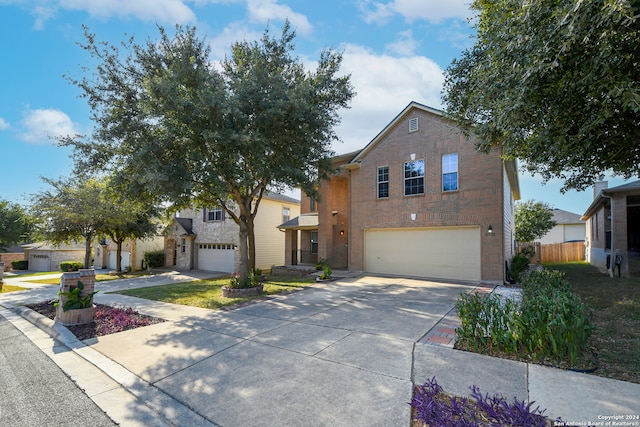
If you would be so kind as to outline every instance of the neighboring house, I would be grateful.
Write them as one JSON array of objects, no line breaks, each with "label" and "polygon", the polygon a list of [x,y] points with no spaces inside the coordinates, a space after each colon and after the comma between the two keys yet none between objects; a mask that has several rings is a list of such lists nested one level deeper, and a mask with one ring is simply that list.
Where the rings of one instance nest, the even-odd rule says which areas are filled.
[{"label": "neighboring house", "polygon": [[28,259],[28,269],[31,271],[60,271],[59,263],[69,261],[75,261],[84,263],[85,251],[85,247],[84,243],[73,243],[56,245],[44,242],[24,245],[25,259]]},{"label": "neighboring house", "polygon": [[[220,207],[210,207],[205,209],[187,209],[179,212],[178,216],[172,220],[165,233],[165,253],[166,265],[185,270],[194,269],[232,273],[238,271],[239,257],[238,249],[239,227]],[[275,227],[300,213],[300,201],[290,197],[270,192],[263,196],[254,221],[254,230],[256,246],[256,268],[270,270],[274,265],[279,266],[284,264],[285,235]]]},{"label": "neighboring house", "polygon": [[333,158],[339,173],[319,185],[319,201],[302,196],[300,216],[279,226],[287,233],[286,264],[313,263],[322,258],[333,268],[382,274],[412,276],[446,280],[502,283],[506,278],[506,268],[514,254],[514,201],[520,198],[516,161],[503,161],[499,148],[487,154],[477,152],[473,138],[467,139],[441,111],[412,102],[362,150]]},{"label": "neighboring house", "polygon": [[600,268],[609,270],[613,273],[619,263],[619,272],[621,276],[629,277],[629,258],[637,257],[640,250],[640,180],[634,182],[611,188],[607,188],[607,181],[600,181],[594,185],[594,199],[582,218],[587,221],[587,258],[590,263]]},{"label": "neighboring house", "polygon": [[[160,236],[144,239],[127,239],[122,243],[121,254],[121,270],[125,271],[128,267],[132,271],[143,270],[147,268],[144,264],[144,253],[151,251],[162,251],[164,247],[164,236]],[[117,244],[107,237],[94,248],[95,257],[93,266],[97,269],[110,269],[115,270],[117,267]]]},{"label": "neighboring house", "polygon": [[550,231],[541,238],[536,240],[542,244],[551,244],[569,242],[584,241],[586,237],[586,221],[581,219],[581,215],[559,209],[552,209],[553,216],[552,218],[556,224]]},{"label": "neighboring house", "polygon": [[21,246],[15,246],[13,247],[8,247],[5,252],[0,253],[0,262],[4,262],[4,271],[8,271],[12,269],[11,261],[18,261],[26,259],[24,252],[24,248]]}]

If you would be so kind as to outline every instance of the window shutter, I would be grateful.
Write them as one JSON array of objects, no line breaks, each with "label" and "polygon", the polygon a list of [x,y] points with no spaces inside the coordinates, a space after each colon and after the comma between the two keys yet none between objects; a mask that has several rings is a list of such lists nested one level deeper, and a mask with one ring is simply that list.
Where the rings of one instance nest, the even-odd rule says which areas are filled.
[{"label": "window shutter", "polygon": [[226,211],[223,209],[221,209],[221,221],[225,221],[225,217]]},{"label": "window shutter", "polygon": [[205,208],[203,208],[203,222],[207,222],[207,209]]}]

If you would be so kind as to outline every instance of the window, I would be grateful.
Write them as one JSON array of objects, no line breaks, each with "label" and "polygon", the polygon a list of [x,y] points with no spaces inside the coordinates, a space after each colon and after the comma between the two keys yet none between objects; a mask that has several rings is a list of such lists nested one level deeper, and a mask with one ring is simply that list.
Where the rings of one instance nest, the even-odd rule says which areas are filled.
[{"label": "window", "polygon": [[282,223],[285,223],[290,220],[290,208],[285,206],[283,206],[282,209]]},{"label": "window", "polygon": [[406,196],[420,194],[424,194],[424,174],[425,176],[424,160],[414,160],[416,161],[404,162],[404,195]]},{"label": "window", "polygon": [[389,198],[389,166],[378,167],[377,183],[378,193],[378,198]]},{"label": "window", "polygon": [[411,118],[409,121],[409,132],[416,132],[418,129],[418,118]]},{"label": "window", "polygon": [[442,155],[442,179],[443,191],[453,191],[458,190],[458,155],[457,153]]},{"label": "window", "polygon": [[311,231],[311,253],[313,254],[317,254],[318,252],[318,232],[316,231]]},{"label": "window", "polygon": [[218,208],[216,208],[208,210],[207,220],[210,221],[223,221],[224,219],[224,214],[222,209]]},{"label": "window", "polygon": [[317,208],[316,207],[316,201],[314,196],[310,197],[310,212],[315,212]]},{"label": "window", "polygon": [[182,253],[186,253],[186,239],[182,238],[181,241],[181,251]]}]

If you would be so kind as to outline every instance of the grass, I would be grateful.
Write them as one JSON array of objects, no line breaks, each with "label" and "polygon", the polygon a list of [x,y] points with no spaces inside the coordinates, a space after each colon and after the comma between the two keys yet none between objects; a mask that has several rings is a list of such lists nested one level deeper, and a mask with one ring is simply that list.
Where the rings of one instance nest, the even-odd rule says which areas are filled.
[{"label": "grass", "polygon": [[[123,272],[119,274],[100,274],[96,275],[96,282],[135,278],[139,277],[151,275],[151,273],[144,271],[137,271],[135,272]],[[33,283],[44,284],[59,285],[60,281],[60,278],[51,278],[53,279],[48,279],[32,280],[29,282]],[[47,274],[52,274],[56,272],[48,272]],[[29,276],[25,275],[20,277],[22,277]]]},{"label": "grass", "polygon": [[57,273],[61,274],[61,272],[57,271],[51,271],[47,272],[37,272],[21,274],[17,274],[14,276],[9,276],[5,275],[5,278],[14,278],[35,277],[39,276],[55,274]]},{"label": "grass", "polygon": [[9,285],[5,283],[2,286],[2,290],[1,288],[0,293],[6,293],[15,291],[19,291],[26,290],[26,288],[21,288],[23,287]]},{"label": "grass", "polygon": [[235,298],[222,298],[222,286],[229,284],[229,277],[216,279],[200,280],[191,282],[142,288],[113,292],[119,294],[152,300],[211,309],[217,309],[261,298],[265,295],[270,295],[294,291],[314,282],[309,279],[277,277],[270,277],[264,284],[264,292],[262,296]]},{"label": "grass", "polygon": [[585,262],[574,262],[559,264],[544,264],[546,268],[558,270],[565,273],[574,290],[593,310],[592,317],[594,328],[589,344],[597,352],[599,360],[599,367],[595,374],[602,376],[631,382],[640,383],[640,278],[634,277],[630,278],[616,277],[612,278]]}]

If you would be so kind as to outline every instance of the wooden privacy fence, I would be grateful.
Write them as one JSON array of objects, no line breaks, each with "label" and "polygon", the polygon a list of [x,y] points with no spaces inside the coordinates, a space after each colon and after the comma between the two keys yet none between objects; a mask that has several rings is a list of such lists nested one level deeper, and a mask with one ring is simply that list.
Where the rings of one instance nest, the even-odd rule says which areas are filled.
[{"label": "wooden privacy fence", "polygon": [[536,254],[532,260],[532,263],[536,263],[538,256],[541,263],[556,263],[585,260],[586,247],[584,241],[580,241],[576,242],[568,242],[552,244],[546,244],[542,245],[537,242],[533,244],[531,243],[518,243],[518,253],[520,253],[524,247],[531,246],[535,247]]}]

